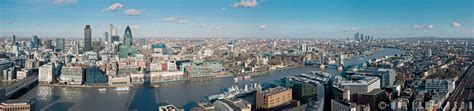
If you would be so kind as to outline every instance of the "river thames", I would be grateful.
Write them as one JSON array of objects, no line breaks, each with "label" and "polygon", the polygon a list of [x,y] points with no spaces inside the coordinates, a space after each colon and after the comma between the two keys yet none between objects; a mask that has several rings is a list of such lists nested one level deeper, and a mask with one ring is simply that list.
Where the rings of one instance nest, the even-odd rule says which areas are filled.
[{"label": "river thames", "polygon": [[[110,111],[133,110],[137,110],[141,111],[146,110],[156,110],[159,103],[167,103],[176,105],[177,107],[188,106],[204,100],[206,96],[219,93],[221,89],[229,87],[235,84],[232,77],[227,77],[223,78],[218,78],[209,81],[195,82],[180,82],[161,84],[159,88],[150,88],[145,85],[135,85],[128,91],[116,91],[110,88],[103,92],[101,92],[95,88],[72,88],[58,87],[38,86],[32,89],[20,97],[19,99],[34,99],[37,110],[59,110],[88,111]],[[253,77],[252,80],[259,83],[273,83],[283,77],[305,73],[311,71],[320,70],[319,67],[311,66],[304,66],[299,67],[268,72],[269,74]],[[406,53],[403,50],[383,48],[383,49],[369,56],[367,56],[345,60],[346,66],[360,64],[370,59],[391,55]],[[323,70],[332,74],[338,74],[334,67],[330,67]]]}]

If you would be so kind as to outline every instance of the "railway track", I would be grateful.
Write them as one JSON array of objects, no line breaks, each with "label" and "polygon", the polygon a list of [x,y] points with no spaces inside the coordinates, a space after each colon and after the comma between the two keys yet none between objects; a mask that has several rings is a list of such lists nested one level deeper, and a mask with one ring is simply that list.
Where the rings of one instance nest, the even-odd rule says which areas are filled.
[{"label": "railway track", "polygon": [[469,102],[470,102],[474,103],[474,94],[472,94],[474,89],[474,71],[473,73],[474,67],[471,65],[465,73],[460,79],[461,79],[459,83],[455,88],[451,95],[448,99],[448,101],[450,105],[450,109],[459,109],[463,107],[465,108],[463,109],[469,108]]}]

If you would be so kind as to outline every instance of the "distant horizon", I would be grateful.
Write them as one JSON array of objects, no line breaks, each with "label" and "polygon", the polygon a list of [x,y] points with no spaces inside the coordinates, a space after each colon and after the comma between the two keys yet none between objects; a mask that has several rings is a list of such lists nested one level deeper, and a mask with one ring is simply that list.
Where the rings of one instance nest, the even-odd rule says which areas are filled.
[{"label": "distant horizon", "polygon": [[296,1],[278,0],[198,0],[176,0],[168,1],[146,0],[140,1],[120,0],[0,0],[0,36],[9,36],[13,35],[26,36],[38,35],[43,36],[63,36],[82,37],[85,25],[91,25],[93,37],[102,37],[103,32],[108,32],[110,23],[116,26],[121,36],[126,26],[131,26],[133,36],[142,37],[276,37],[293,37],[310,38],[316,36],[320,38],[349,38],[356,32],[360,32],[383,38],[402,37],[474,37],[473,0],[395,0],[364,0],[360,1],[346,0],[300,0]]},{"label": "distant horizon", "polygon": [[[139,37],[133,36],[133,37],[135,40],[144,38],[147,39],[353,39],[353,37],[343,37],[330,38],[312,37]],[[425,38],[429,38],[448,39],[474,39],[474,36],[470,37],[379,37],[374,37],[374,39],[414,39],[419,38],[417,39]],[[41,40],[42,38],[53,39],[58,38],[73,39],[84,39],[84,37],[47,37],[38,36]],[[34,36],[28,37],[24,37],[16,36],[17,41],[18,40],[25,39],[30,39]],[[0,37],[0,39],[7,39],[13,37],[11,36],[3,36],[5,37]],[[95,39],[100,38],[105,39],[102,37],[92,37],[93,40],[97,40]],[[120,36],[121,39],[124,36]]]}]

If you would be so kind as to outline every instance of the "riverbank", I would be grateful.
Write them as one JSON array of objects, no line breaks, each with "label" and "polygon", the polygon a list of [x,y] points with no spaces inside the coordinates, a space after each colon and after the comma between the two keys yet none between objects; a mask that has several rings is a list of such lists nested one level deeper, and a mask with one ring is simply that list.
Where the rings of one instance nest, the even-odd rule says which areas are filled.
[{"label": "riverbank", "polygon": [[[55,87],[60,87],[75,88],[112,88],[123,87],[127,87],[125,86],[117,86],[101,85],[70,85],[54,84],[38,84],[38,86],[42,86]],[[131,86],[133,85],[128,85]]]}]

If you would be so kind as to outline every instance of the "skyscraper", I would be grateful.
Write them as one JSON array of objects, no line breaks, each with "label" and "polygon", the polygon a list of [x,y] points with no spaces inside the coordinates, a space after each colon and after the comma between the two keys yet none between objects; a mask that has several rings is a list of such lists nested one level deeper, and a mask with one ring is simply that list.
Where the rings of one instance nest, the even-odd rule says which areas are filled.
[{"label": "skyscraper", "polygon": [[110,39],[109,34],[108,32],[104,32],[104,34],[103,35],[106,43],[110,43],[109,37]]},{"label": "skyscraper", "polygon": [[132,44],[132,39],[133,41],[132,36],[131,30],[129,26],[127,26],[125,30],[123,42],[124,46],[125,45],[131,46]]},{"label": "skyscraper", "polygon": [[13,35],[12,40],[12,45],[15,45],[16,43],[16,37],[17,36]]},{"label": "skyscraper", "polygon": [[84,51],[90,51],[91,49],[91,41],[92,43],[91,36],[91,30],[90,25],[86,25],[86,26],[84,30]]},{"label": "skyscraper", "polygon": [[63,38],[56,38],[56,43],[55,41],[56,45],[55,47],[57,50],[64,51],[65,45],[65,39]]}]

